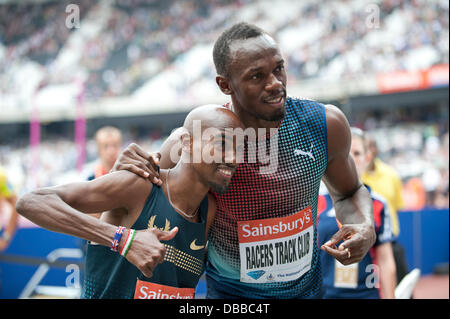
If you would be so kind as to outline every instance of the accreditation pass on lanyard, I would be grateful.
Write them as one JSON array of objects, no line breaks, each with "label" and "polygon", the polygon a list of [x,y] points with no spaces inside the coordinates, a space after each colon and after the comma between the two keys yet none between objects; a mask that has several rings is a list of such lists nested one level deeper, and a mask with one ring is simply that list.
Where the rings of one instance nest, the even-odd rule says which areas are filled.
[{"label": "accreditation pass on lanyard", "polygon": [[311,266],[313,247],[313,220],[310,206],[290,216],[276,218],[244,221],[238,221],[238,233],[240,253],[240,282],[257,283],[282,282],[289,281],[297,279],[310,270]]}]

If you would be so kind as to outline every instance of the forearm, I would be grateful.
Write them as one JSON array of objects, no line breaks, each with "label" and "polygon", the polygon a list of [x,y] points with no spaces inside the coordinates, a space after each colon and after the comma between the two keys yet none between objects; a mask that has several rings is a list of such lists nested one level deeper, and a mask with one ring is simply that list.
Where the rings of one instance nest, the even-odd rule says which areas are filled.
[{"label": "forearm", "polygon": [[34,223],[42,227],[52,231],[63,233],[81,238],[98,243],[102,245],[109,246],[114,236],[116,226],[104,222],[77,210],[73,208],[63,201],[56,193],[46,189],[41,189],[25,195],[19,200],[16,206],[17,212]]},{"label": "forearm", "polygon": [[379,273],[380,279],[381,295],[383,299],[391,299],[395,298],[395,289],[397,284],[396,279],[396,267],[395,262],[392,251],[391,244],[387,243],[376,247],[376,256],[380,270]]},{"label": "forearm", "polygon": [[395,268],[395,264],[393,269],[390,267],[386,269],[386,267],[381,267],[381,264],[380,266],[380,273],[379,275],[380,277],[381,295],[383,299],[395,299],[396,277]]},{"label": "forearm", "polygon": [[372,200],[368,191],[366,187],[361,184],[358,188],[352,195],[345,197],[334,197],[334,204],[337,220],[342,224],[364,224],[368,226],[373,227],[374,220],[373,217],[373,205]]}]

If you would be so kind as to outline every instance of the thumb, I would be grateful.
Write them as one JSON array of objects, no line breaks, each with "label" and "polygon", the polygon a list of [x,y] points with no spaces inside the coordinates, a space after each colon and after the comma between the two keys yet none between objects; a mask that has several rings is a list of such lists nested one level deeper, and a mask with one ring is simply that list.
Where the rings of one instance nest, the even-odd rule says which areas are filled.
[{"label": "thumb", "polygon": [[168,231],[164,231],[157,229],[155,229],[155,234],[158,239],[158,240],[162,240],[167,241],[173,239],[178,232],[178,227],[174,227],[172,230]]}]

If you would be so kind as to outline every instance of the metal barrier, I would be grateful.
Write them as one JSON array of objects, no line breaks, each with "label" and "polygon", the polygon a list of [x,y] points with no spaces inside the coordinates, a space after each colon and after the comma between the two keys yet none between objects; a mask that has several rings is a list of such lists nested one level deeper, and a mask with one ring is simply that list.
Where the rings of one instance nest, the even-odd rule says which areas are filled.
[{"label": "metal barrier", "polygon": [[45,262],[40,265],[19,296],[19,299],[23,299],[30,298],[35,293],[52,296],[53,297],[79,298],[80,294],[80,288],[72,287],[50,286],[39,286],[42,280],[51,268],[51,265],[61,258],[75,258],[79,259],[83,258],[83,253],[81,249],[67,248],[59,248],[48,254]]}]

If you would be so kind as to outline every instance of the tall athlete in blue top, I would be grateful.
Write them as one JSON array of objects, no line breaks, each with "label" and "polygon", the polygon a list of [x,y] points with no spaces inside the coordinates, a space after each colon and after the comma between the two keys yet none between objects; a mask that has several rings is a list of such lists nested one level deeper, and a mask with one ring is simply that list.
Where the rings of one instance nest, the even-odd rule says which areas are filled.
[{"label": "tall athlete in blue top", "polygon": [[[82,298],[136,298],[140,299],[173,298],[193,298],[195,288],[204,269],[205,249],[208,231],[214,217],[216,208],[213,197],[206,194],[210,188],[219,193],[225,191],[236,168],[236,153],[238,139],[227,141],[226,128],[241,128],[241,123],[234,113],[221,106],[207,105],[193,110],[185,120],[184,131],[180,136],[182,148],[180,161],[174,169],[160,171],[163,177],[161,185],[154,185],[149,181],[127,171],[114,172],[94,180],[37,190],[22,197],[17,204],[18,212],[35,223],[50,230],[66,233],[89,240],[86,259],[86,277]],[[196,139],[194,125],[198,119],[202,135]],[[87,215],[99,211],[104,211],[100,220]],[[195,160],[197,154],[207,154],[213,156],[213,161],[206,161],[204,155]],[[216,130],[207,134],[202,133],[213,126]]]},{"label": "tall athlete in blue top", "polygon": [[[316,217],[319,188],[322,179],[326,182],[334,202],[337,217],[344,226],[323,246],[326,251],[344,264],[358,262],[363,258],[375,241],[372,204],[367,190],[359,181],[352,158],[349,154],[351,137],[348,122],[340,110],[333,106],[319,103],[314,101],[287,96],[286,89],[287,78],[284,59],[274,39],[258,27],[245,23],[237,23],[223,32],[214,45],[213,58],[217,73],[216,82],[221,92],[230,97],[229,108],[239,117],[247,131],[262,132],[246,139],[244,151],[244,159],[230,182],[229,190],[222,194],[212,193],[216,196],[217,208],[216,217],[211,227],[206,273],[207,283],[207,298],[321,298],[321,278],[319,252],[317,245]],[[115,169],[126,169],[153,179],[159,175],[151,163],[152,156],[133,144],[119,158]],[[169,155],[178,139],[168,139],[161,149],[161,168],[168,168],[177,165]],[[344,239],[339,248],[334,245]]]},{"label": "tall athlete in blue top", "polygon": [[[366,256],[358,263],[344,266],[323,250],[320,254],[322,269],[324,291],[324,298],[362,298],[366,299],[395,298],[394,292],[396,285],[396,275],[395,264],[391,242],[395,239],[392,230],[390,216],[385,199],[373,192],[369,188],[373,203],[375,228],[377,237],[374,245]],[[318,231],[319,245],[325,244],[338,230],[340,225],[336,218],[335,212],[329,193],[325,192],[319,196],[318,215]],[[352,140],[351,153],[353,157],[359,174],[363,172],[368,165],[367,148],[364,133],[356,128],[352,128]]]}]

